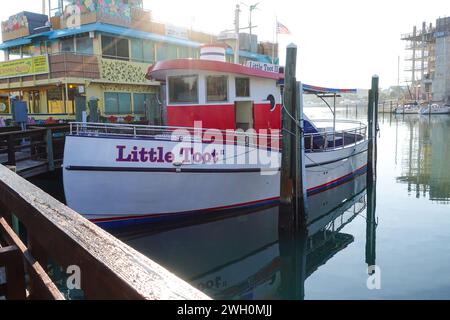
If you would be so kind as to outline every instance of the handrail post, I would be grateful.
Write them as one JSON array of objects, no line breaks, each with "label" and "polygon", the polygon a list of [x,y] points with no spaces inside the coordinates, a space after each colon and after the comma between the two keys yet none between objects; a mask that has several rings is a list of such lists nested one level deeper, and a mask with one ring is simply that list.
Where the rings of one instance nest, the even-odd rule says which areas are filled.
[{"label": "handrail post", "polygon": [[55,169],[54,155],[53,144],[53,135],[51,127],[46,130],[46,135],[45,139],[46,141],[47,155],[48,167],[49,171],[54,171]]},{"label": "handrail post", "polygon": [[7,164],[11,166],[16,166],[16,156],[15,151],[14,138],[13,134],[9,134],[7,138],[8,159],[8,160]]}]

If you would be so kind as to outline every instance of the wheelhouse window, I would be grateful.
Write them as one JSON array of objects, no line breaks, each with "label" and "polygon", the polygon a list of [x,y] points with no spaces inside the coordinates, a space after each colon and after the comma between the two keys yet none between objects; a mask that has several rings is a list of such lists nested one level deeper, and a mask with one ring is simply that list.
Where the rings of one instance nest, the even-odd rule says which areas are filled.
[{"label": "wheelhouse window", "polygon": [[235,79],[236,91],[236,97],[250,97],[250,79],[248,78],[237,78]]},{"label": "wheelhouse window", "polygon": [[226,76],[208,76],[206,80],[207,84],[207,102],[223,102],[228,101],[228,77]]},{"label": "wheelhouse window", "polygon": [[183,76],[169,77],[169,99],[170,103],[198,103],[198,76]]}]

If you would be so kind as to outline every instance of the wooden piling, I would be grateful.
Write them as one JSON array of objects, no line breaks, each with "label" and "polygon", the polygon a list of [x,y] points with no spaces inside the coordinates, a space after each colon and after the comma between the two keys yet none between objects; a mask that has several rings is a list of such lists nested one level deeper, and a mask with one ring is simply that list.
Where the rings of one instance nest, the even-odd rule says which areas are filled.
[{"label": "wooden piling", "polygon": [[294,197],[294,189],[296,184],[295,179],[295,136],[294,136],[297,124],[295,123],[293,118],[296,113],[295,107],[296,75],[297,45],[291,44],[287,48],[285,75],[284,100],[282,114],[282,152],[281,175],[281,202],[282,206],[289,207],[293,211]]},{"label": "wooden piling", "polygon": [[378,112],[379,88],[379,80],[378,76],[372,76],[372,85],[369,93],[368,116],[369,143],[368,154],[367,191],[368,189],[367,197],[366,242],[366,262],[369,267],[375,266],[376,262],[376,181],[377,153]]},{"label": "wooden piling", "polygon": [[283,123],[282,148],[281,179],[281,210],[288,215],[292,215],[292,223],[297,227],[303,224],[306,220],[306,202],[304,168],[304,144],[303,121],[303,88],[301,83],[297,83],[295,74],[296,72],[296,64],[297,48],[293,43],[287,47],[287,59],[285,73],[285,80],[284,103],[282,119]]},{"label": "wooden piling", "polygon": [[368,153],[368,183],[373,180],[375,171],[376,163],[376,139],[378,123],[378,90],[379,80],[378,76],[372,76],[372,86],[369,92],[368,115],[368,136],[369,140]]}]

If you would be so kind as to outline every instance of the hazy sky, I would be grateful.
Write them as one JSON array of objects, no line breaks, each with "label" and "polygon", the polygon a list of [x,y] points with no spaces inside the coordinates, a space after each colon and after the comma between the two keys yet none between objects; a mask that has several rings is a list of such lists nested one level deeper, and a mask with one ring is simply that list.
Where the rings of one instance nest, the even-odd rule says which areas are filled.
[{"label": "hazy sky", "polygon": [[[375,1],[357,0],[317,0],[305,1],[283,0],[246,0],[242,1],[228,0],[144,0],[144,6],[153,12],[154,19],[199,30],[216,33],[233,27],[235,5],[239,2],[253,4],[259,1],[259,10],[255,10],[253,14],[254,25],[259,26],[254,30],[259,36],[259,40],[274,40],[275,17],[293,32],[291,36],[279,35],[283,63],[286,45],[292,42],[298,45],[298,68],[297,77],[305,83],[327,86],[368,88],[370,84],[370,79],[373,74],[379,74],[382,87],[397,85],[397,59],[401,55],[401,83],[406,79],[403,75],[405,48],[406,43],[400,41],[400,34],[411,32],[413,25],[421,25],[422,21],[435,22],[436,18],[450,15],[450,9],[447,2],[442,0],[379,0]],[[16,0],[10,2],[6,0],[0,13],[0,20],[5,20],[11,15],[25,10],[41,12],[41,0]],[[248,8],[241,4],[241,26],[248,26]]]}]

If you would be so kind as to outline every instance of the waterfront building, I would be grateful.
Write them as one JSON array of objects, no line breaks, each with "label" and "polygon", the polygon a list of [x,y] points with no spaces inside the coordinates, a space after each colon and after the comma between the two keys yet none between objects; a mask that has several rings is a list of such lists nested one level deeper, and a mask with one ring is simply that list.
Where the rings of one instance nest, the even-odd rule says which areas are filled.
[{"label": "waterfront building", "polygon": [[[220,41],[230,44],[226,52],[228,62],[234,61],[234,52],[233,43],[218,36],[153,21],[151,11],[143,8],[142,0],[80,0],[62,1],[58,0],[56,7],[49,6],[49,15],[26,12],[18,13],[2,23],[2,32],[3,42],[0,46],[4,53],[4,62],[0,62],[0,118],[11,119],[11,98],[21,99],[27,103],[30,117],[37,121],[80,120],[84,110],[100,121],[122,121],[135,122],[144,120],[149,124],[164,124],[164,107],[161,83],[147,80],[145,76],[149,66],[158,61],[180,58],[199,58],[200,48],[203,44],[214,43]],[[272,43],[261,43],[256,46],[249,46],[245,41],[241,41],[239,62],[245,64],[248,60],[272,63],[276,52],[268,52],[268,48],[276,48]]]},{"label": "waterfront building", "polygon": [[438,18],[435,25],[424,22],[421,28],[414,27],[412,32],[407,34],[402,35],[401,39],[407,42],[406,48],[409,52],[406,57],[406,62],[407,82],[410,88],[412,100],[450,103],[450,17]]}]

